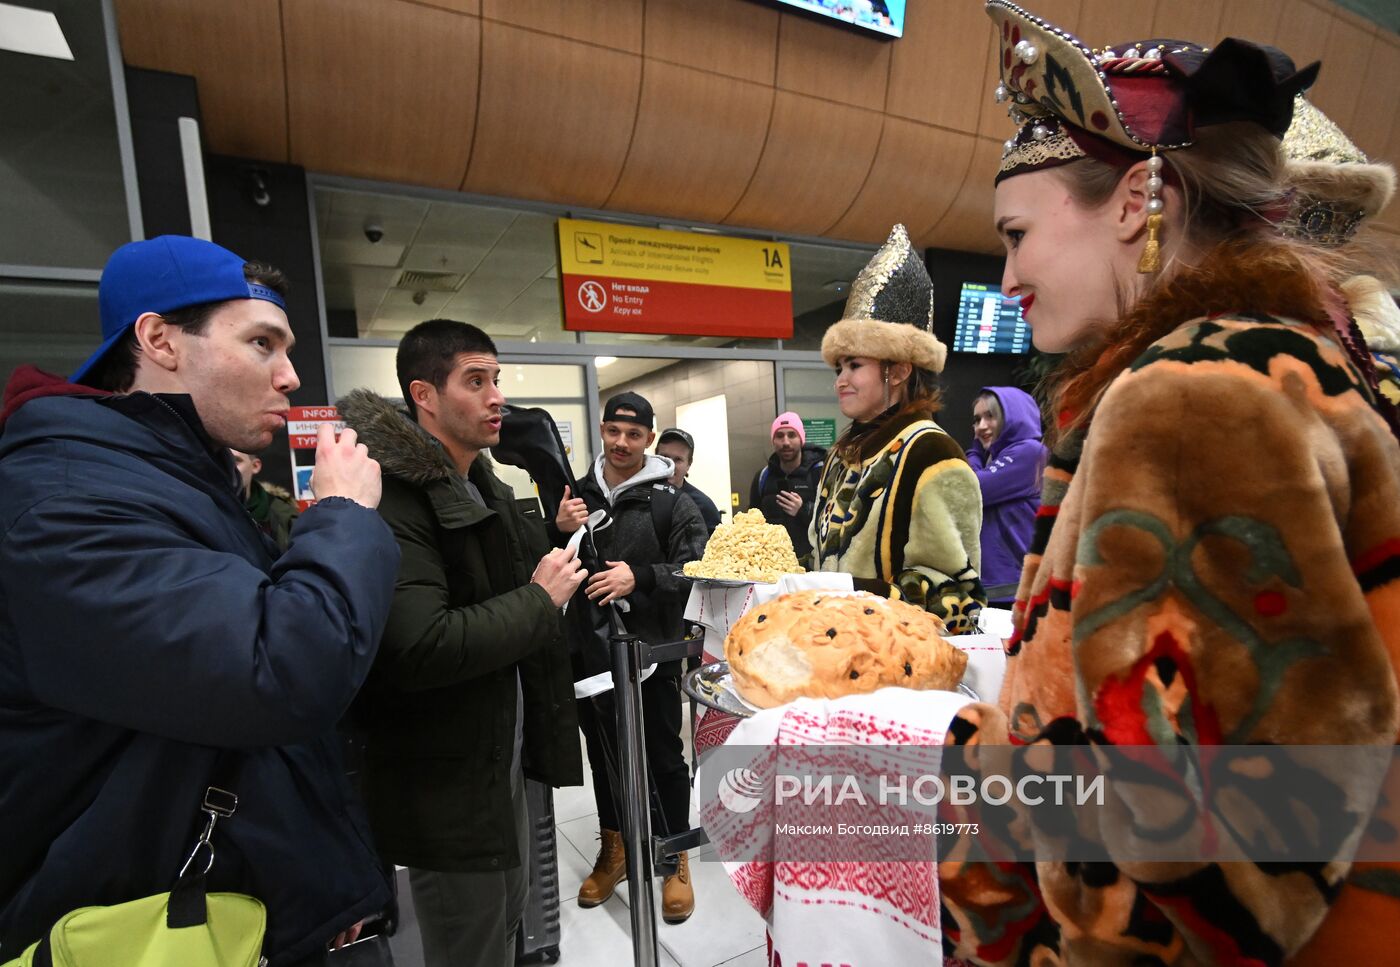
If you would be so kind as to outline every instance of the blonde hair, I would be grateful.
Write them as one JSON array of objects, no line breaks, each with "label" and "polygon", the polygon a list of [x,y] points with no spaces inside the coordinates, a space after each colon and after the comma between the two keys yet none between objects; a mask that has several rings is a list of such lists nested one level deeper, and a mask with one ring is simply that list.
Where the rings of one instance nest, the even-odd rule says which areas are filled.
[{"label": "blonde hair", "polygon": [[990,412],[993,417],[998,423],[1004,425],[1005,417],[1000,399],[995,392],[988,390],[984,390],[975,398],[974,403],[981,401],[986,401]]},{"label": "blonde hair", "polygon": [[[1166,230],[1180,232],[1179,242],[1204,255],[1199,265],[1206,269],[1212,261],[1212,251],[1247,248],[1265,257],[1280,256],[1306,274],[1311,285],[1319,292],[1349,275],[1346,258],[1280,237],[1274,222],[1287,203],[1281,143],[1258,125],[1236,122],[1202,128],[1193,146],[1163,154],[1170,178],[1181,191],[1183,202]],[[1175,259],[1136,293],[1119,292],[1119,317],[1100,329],[1097,339],[1070,352],[1047,380],[1046,391],[1055,420],[1049,432],[1059,435],[1086,422],[1107,384],[1149,346],[1185,320],[1169,314],[1132,311],[1135,307],[1164,298],[1177,276],[1193,270]],[[1086,158],[1052,169],[1065,184],[1073,203],[1090,210],[1107,203],[1128,169],[1098,159]],[[1228,306],[1225,310],[1262,311],[1268,306]]]},{"label": "blonde hair", "polygon": [[[1184,198],[1184,207],[1175,221],[1188,243],[1201,250],[1251,231],[1275,232],[1273,222],[1288,194],[1283,181],[1285,159],[1280,141],[1256,124],[1240,122],[1203,127],[1191,147],[1161,154]],[[1091,158],[1087,158],[1052,169],[1066,185],[1073,200],[1082,208],[1093,209],[1107,202],[1124,175],[1125,168]]]}]

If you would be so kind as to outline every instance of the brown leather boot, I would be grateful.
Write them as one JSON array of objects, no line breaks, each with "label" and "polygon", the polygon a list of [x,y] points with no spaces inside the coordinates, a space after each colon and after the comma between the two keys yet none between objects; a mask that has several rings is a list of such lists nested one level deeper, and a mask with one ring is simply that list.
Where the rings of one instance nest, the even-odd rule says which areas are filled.
[{"label": "brown leather boot", "polygon": [[586,908],[596,907],[609,899],[613,894],[617,885],[626,875],[626,862],[625,849],[620,832],[602,829],[600,833],[601,843],[600,850],[592,871],[582,884],[577,899],[580,906]]},{"label": "brown leather boot", "polygon": [[693,914],[695,905],[694,892],[691,884],[688,866],[688,854],[682,851],[678,856],[678,867],[675,873],[665,877],[662,888],[662,898],[663,918],[667,923],[676,924],[684,922]]}]

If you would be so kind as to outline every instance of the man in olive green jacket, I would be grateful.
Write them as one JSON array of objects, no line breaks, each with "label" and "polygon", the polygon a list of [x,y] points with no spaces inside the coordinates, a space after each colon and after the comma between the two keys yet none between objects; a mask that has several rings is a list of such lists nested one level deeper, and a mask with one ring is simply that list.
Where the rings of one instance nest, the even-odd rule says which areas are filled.
[{"label": "man in olive green jacket", "polygon": [[299,513],[297,504],[288,491],[276,485],[259,481],[255,475],[262,471],[262,460],[255,455],[236,450],[230,450],[241,482],[243,500],[248,513],[263,531],[274,540],[280,550],[285,552],[290,542],[290,530]]},{"label": "man in olive green jacket", "polygon": [[526,520],[480,451],[498,442],[502,405],[495,348],[484,332],[465,323],[432,319],[409,332],[399,346],[397,364],[407,414],[369,391],[357,390],[340,402],[341,414],[383,469],[381,513],[396,535],[403,553],[392,610],[375,665],[355,707],[355,721],[365,732],[364,791],[377,846],[384,861],[407,866],[427,966],[473,964],[507,967],[514,964],[515,938],[528,893],[528,823],[524,807],[523,774],[556,785],[580,785],[582,773],[570,668],[560,609],[586,575],[572,552],[550,549],[542,525]]}]

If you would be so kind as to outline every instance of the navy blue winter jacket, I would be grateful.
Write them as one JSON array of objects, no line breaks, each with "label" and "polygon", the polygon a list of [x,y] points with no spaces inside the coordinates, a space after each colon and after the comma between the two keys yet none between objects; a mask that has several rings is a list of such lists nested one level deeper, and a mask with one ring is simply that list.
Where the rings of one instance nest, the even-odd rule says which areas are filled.
[{"label": "navy blue winter jacket", "polygon": [[279,558],[241,505],[229,457],[205,436],[188,396],[76,396],[81,390],[27,367],[12,380],[0,434],[0,962],[12,958],[73,907],[125,901],[169,890],[202,825],[198,807],[217,767],[239,798],[237,812],[217,825],[210,889],[249,892],[268,906],[266,953],[274,967],[310,956],[340,931],[388,905],[391,894],[343,775],[334,728],[371,666],[390,605],[400,550],[378,513],[339,498],[312,507],[295,523],[289,550]]}]

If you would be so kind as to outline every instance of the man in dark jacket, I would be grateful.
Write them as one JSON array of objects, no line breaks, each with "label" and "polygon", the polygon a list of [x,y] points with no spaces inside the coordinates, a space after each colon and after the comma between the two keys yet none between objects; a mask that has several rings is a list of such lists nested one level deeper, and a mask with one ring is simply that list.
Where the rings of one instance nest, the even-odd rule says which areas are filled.
[{"label": "man in dark jacket", "polygon": [[750,490],[749,509],[759,508],[768,523],[783,525],[788,532],[799,560],[811,553],[809,533],[815,497],[820,484],[826,453],[824,449],[805,443],[805,428],[797,413],[789,411],[778,416],[771,425],[770,436],[775,450],[768,463],[756,473]]},{"label": "man in dark jacket", "polygon": [[687,431],[673,427],[662,431],[657,441],[656,454],[671,460],[675,469],[668,482],[679,491],[692,499],[700,512],[708,533],[712,534],[722,521],[721,513],[711,499],[687,479],[694,457],[695,449],[694,438]]},{"label": "man in dark jacket", "polygon": [[[601,430],[603,451],[574,498],[565,493],[554,522],[562,535],[575,533],[594,510],[607,509],[611,524],[593,532],[600,556],[610,567],[588,579],[587,597],[598,604],[624,601],[626,630],[653,644],[674,641],[682,635],[687,585],[677,574],[685,563],[701,557],[707,534],[696,505],[667,482],[674,469],[669,459],[645,453],[655,438],[653,410],[646,399],[630,391],[613,397],[605,405]],[[653,830],[674,834],[689,829],[689,778],[681,737],[680,668],[659,668],[641,685],[647,767],[661,810],[652,809]],[[605,764],[608,750],[618,748],[612,715],[600,714],[592,699],[579,704],[579,719],[585,735],[603,844],[593,870],[580,889],[577,902],[587,908],[606,902],[625,873],[625,860],[615,795]],[[689,878],[687,857],[683,852],[676,861],[658,867],[664,876],[662,892],[663,918],[670,923],[684,922],[694,910],[694,895]],[[653,500],[673,502],[669,514],[653,514]]]},{"label": "man in dark jacket", "polygon": [[170,890],[203,825],[200,806],[211,784],[237,794],[237,809],[215,827],[208,889],[252,894],[268,908],[264,953],[273,967],[322,958],[327,947],[351,940],[363,920],[391,903],[391,892],[344,780],[335,726],[370,668],[390,605],[399,549],[377,513],[380,471],[351,434],[322,431],[314,470],[319,502],[298,519],[289,550],[281,557],[244,511],[229,448],[255,452],[268,446],[299,383],[288,355],[293,339],[283,307],[281,274],[199,239],[164,237],[123,246],[108,261],[98,291],[105,342],[69,381],[26,366],[15,372],[0,413],[0,831],[0,962],[16,956],[75,907],[121,903]]},{"label": "man in dark jacket", "polygon": [[357,390],[340,403],[342,415],[384,469],[381,515],[393,530],[403,554],[392,610],[376,664],[354,711],[367,741],[364,788],[377,845],[385,861],[407,866],[427,967],[512,967],[529,884],[524,774],[556,786],[583,783],[568,653],[560,611],[586,575],[572,551],[550,548],[542,524],[524,519],[511,490],[496,477],[483,450],[499,442],[502,404],[496,348],[484,331],[464,323],[440,319],[419,324],[404,337],[397,352],[397,370],[407,414],[369,391]]}]

